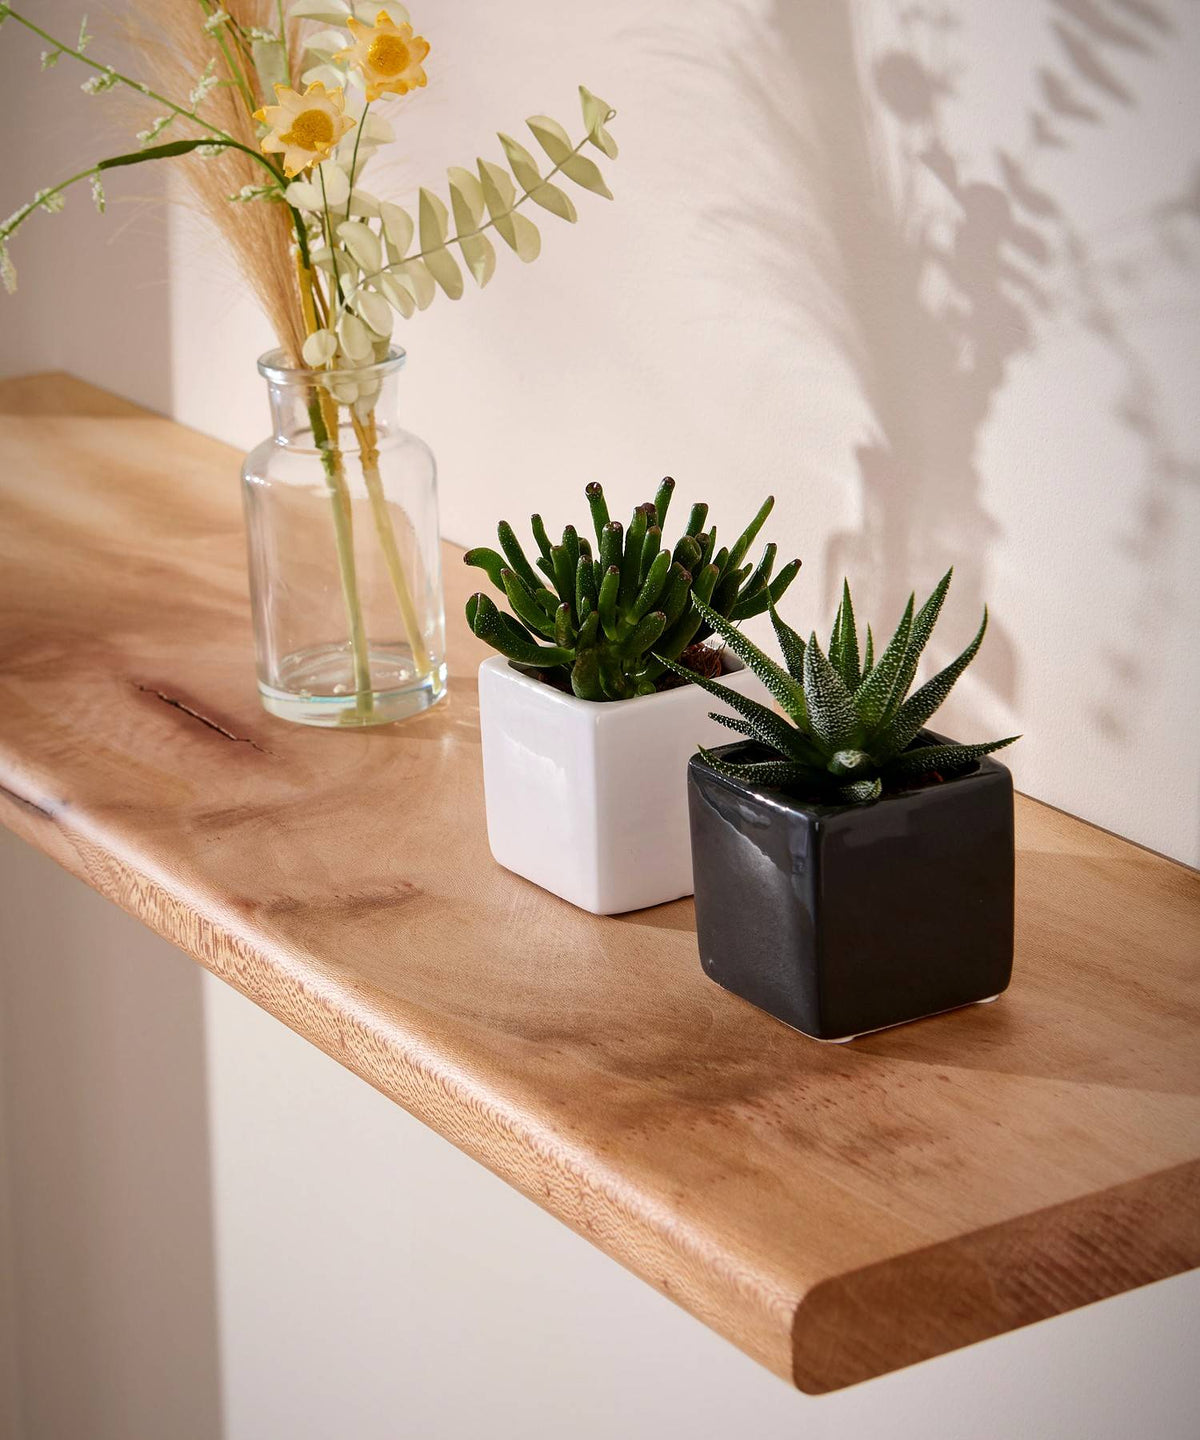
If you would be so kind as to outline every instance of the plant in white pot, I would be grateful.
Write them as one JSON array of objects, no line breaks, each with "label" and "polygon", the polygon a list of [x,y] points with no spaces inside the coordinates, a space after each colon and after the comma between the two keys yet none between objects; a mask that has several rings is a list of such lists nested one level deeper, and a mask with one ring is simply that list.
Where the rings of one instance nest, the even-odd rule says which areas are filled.
[{"label": "plant in white pot", "polygon": [[713,627],[690,603],[695,594],[723,619],[738,624],[776,604],[800,568],[795,559],[772,577],[778,546],[768,543],[757,566],[745,559],[774,503],[770,496],[732,546],[719,548],[706,504],[693,505],[684,533],[672,549],[663,544],[663,528],[675,483],[667,478],[652,501],[637,507],[627,529],[610,518],[601,486],[586,487],[596,545],[568,524],[558,545],[551,543],[540,515],[530,521],[538,554],[532,566],[508,523],[498,525],[500,551],[483,548],[467,551],[466,562],[485,570],[512,610],[509,614],[480,592],[467,601],[467,619],[474,633],[501,653],[480,665],[479,694],[488,836],[494,859],[516,873],[593,913],[618,913],[659,904],[693,893],[686,796],[686,763],[696,744],[719,736],[702,690],[678,683],[666,660],[693,672],[722,676],[729,688],[744,694],[762,693],[758,680],[732,654],[707,643]]}]

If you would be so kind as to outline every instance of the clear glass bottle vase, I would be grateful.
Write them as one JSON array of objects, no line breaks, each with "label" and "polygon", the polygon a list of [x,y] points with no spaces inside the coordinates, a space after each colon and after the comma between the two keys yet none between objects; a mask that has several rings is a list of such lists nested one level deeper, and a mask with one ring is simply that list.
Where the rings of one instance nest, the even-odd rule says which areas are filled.
[{"label": "clear glass bottle vase", "polygon": [[362,726],[400,720],[428,708],[445,694],[446,678],[435,462],[426,444],[396,424],[396,382],[405,353],[394,349],[384,361],[357,370],[290,370],[279,351],[263,356],[257,365],[268,384],[275,433],[249,454],[242,469],[259,690],[265,709],[281,718],[315,726]]}]

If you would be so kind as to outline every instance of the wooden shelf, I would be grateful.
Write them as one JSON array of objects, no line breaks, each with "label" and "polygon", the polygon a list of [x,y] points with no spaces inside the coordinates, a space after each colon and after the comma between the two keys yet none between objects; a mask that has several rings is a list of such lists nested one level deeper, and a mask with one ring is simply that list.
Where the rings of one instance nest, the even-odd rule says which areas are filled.
[{"label": "wooden shelf", "polygon": [[236,454],[216,443],[60,375],[0,384],[0,819],[771,1369],[812,1393],[843,1386],[1200,1265],[1200,875],[1024,798],[1018,801],[1018,949],[1013,987],[1000,1002],[831,1048],[811,1043],[707,982],[696,958],[690,901],[613,920],[580,913],[493,865],[485,843],[474,672],[483,651],[460,619],[470,577],[449,548],[446,580],[452,683],[450,703],[406,725],[368,733],[320,734],[270,719],[254,694]]}]

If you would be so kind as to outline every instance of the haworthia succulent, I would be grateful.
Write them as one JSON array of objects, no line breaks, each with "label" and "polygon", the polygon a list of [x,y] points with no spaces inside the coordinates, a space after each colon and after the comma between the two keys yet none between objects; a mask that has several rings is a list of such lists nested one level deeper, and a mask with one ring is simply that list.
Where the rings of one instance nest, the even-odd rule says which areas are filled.
[{"label": "haworthia succulent", "polygon": [[784,662],[782,667],[734,629],[728,618],[708,616],[704,602],[693,594],[693,610],[704,617],[768,688],[787,718],[695,674],[686,677],[713,694],[722,694],[737,714],[714,714],[712,718],[775,753],[773,759],[738,762],[706,757],[721,774],[753,784],[802,787],[809,796],[835,803],[863,803],[877,799],[889,788],[907,784],[935,772],[955,772],[1014,742],[1016,736],[980,744],[913,744],[978,650],[986,630],[988,612],[971,644],[951,663],[911,695],[907,693],[952,579],[947,573],[914,618],[915,598],[911,596],[892,638],[876,661],[874,635],[869,625],[860,664],[856,619],[848,583],[844,587],[827,657],[813,633],[806,644],[770,603],[768,608]]}]

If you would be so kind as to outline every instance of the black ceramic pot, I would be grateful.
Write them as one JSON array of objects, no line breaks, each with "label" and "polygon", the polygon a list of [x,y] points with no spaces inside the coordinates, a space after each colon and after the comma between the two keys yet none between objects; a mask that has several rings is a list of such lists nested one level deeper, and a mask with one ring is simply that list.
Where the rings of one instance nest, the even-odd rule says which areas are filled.
[{"label": "black ceramic pot", "polygon": [[[690,760],[688,783],[698,939],[703,968],[717,983],[815,1039],[839,1040],[998,996],[1011,977],[1014,924],[1014,849],[1012,780],[1006,768],[988,757],[953,777],[856,805],[826,805],[723,777],[697,755]],[[732,763],[768,758],[760,746],[741,742],[714,752]],[[944,743],[927,731],[914,743]]]}]

